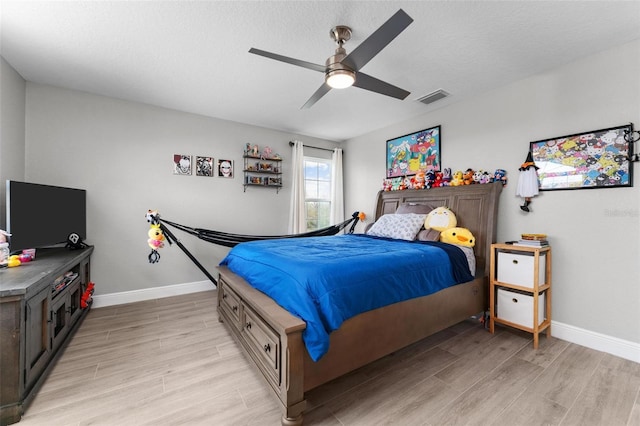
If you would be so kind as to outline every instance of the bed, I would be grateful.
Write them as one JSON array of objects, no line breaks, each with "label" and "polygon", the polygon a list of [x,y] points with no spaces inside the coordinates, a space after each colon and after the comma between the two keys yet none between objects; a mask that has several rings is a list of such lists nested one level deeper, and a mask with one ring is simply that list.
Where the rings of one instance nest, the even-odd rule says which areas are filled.
[{"label": "bed", "polygon": [[305,406],[305,392],[310,390],[486,310],[488,305],[488,281],[490,246],[495,240],[499,197],[502,189],[502,183],[435,188],[427,190],[381,191],[377,194],[375,216],[376,220],[385,214],[395,213],[398,207],[411,205],[447,206],[457,215],[458,225],[469,229],[475,237],[475,276],[468,281],[439,290],[427,296],[416,297],[367,311],[345,320],[329,336],[328,350],[314,362],[305,345],[307,323],[283,308],[265,293],[255,288],[227,266],[219,266],[218,295],[218,311],[220,321],[225,323],[250,359],[261,373],[282,404],[282,425],[301,425]]}]

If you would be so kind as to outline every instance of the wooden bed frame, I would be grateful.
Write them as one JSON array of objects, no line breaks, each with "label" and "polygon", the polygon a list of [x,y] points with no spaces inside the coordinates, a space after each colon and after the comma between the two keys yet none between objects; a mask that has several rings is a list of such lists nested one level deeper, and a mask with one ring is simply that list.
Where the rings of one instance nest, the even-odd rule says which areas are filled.
[{"label": "wooden bed frame", "polygon": [[219,267],[218,296],[219,319],[226,324],[278,397],[283,408],[282,425],[301,425],[305,403],[305,392],[407,346],[487,309],[490,245],[495,241],[499,196],[503,187],[500,183],[415,190],[379,192],[377,196],[375,219],[386,213],[394,213],[399,205],[405,203],[448,207],[457,215],[458,225],[469,229],[476,238],[476,278],[472,281],[451,287],[434,294],[398,303],[361,314],[344,322],[340,329],[330,335],[330,350],[317,363],[311,360],[302,341],[302,333],[306,326],[304,321],[292,315],[263,293],[255,289],[225,267]]}]

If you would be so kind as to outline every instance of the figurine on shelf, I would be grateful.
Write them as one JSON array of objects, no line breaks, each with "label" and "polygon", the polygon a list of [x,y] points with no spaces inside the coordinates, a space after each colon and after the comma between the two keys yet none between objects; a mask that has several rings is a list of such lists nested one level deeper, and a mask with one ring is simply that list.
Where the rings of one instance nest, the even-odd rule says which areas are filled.
[{"label": "figurine on shelf", "polygon": [[251,151],[249,155],[253,156],[254,157],[258,157],[259,150],[258,145],[254,145],[251,147]]},{"label": "figurine on shelf", "polygon": [[266,146],[263,150],[262,152],[261,159],[268,159],[272,158],[272,153],[273,155],[272,148],[268,146]]}]

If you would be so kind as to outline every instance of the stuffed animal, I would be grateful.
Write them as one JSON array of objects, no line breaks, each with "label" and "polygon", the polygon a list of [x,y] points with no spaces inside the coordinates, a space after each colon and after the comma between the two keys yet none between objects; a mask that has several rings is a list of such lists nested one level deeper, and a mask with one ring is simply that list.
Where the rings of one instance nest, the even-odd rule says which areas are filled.
[{"label": "stuffed animal", "polygon": [[441,172],[435,172],[435,179],[433,183],[433,187],[442,187],[443,185],[443,173]]},{"label": "stuffed animal", "polygon": [[473,174],[473,183],[476,184],[480,184],[481,182],[483,171],[481,170],[475,170]]},{"label": "stuffed animal", "polygon": [[444,168],[443,171],[442,182],[442,186],[450,186],[451,181],[452,179],[452,175],[451,168]]},{"label": "stuffed animal", "polygon": [[405,176],[406,177],[402,178],[398,188],[398,190],[406,190],[408,187],[410,180],[411,179]]},{"label": "stuffed animal", "polygon": [[164,243],[165,237],[164,237],[162,229],[160,228],[160,224],[151,224],[151,228],[148,232],[149,239],[148,240],[148,245],[154,250],[164,247]]},{"label": "stuffed animal", "polygon": [[19,256],[20,255],[12,255],[8,257],[8,258],[6,266],[9,267],[15,267],[21,265],[22,262],[20,261]]},{"label": "stuffed animal", "polygon": [[471,232],[471,231],[466,228],[458,227],[453,227],[445,230],[440,233],[440,241],[446,243],[465,246],[468,247],[475,247],[475,238]]},{"label": "stuffed animal", "polygon": [[400,186],[403,179],[401,177],[397,177],[392,179],[392,185],[391,190],[393,191],[400,190]]},{"label": "stuffed animal", "polygon": [[469,168],[464,172],[463,177],[464,186],[465,185],[469,185],[475,182],[473,181],[474,171],[470,168]]},{"label": "stuffed animal", "polygon": [[425,188],[429,189],[432,188],[435,180],[435,174],[433,170],[428,170],[425,174]]},{"label": "stuffed animal", "polygon": [[95,286],[93,282],[89,282],[85,291],[82,295],[81,298],[81,309],[85,309],[91,304],[92,300],[92,296],[94,292],[94,288]]},{"label": "stuffed animal", "polygon": [[148,240],[148,245],[152,250],[148,257],[150,263],[157,263],[160,259],[160,255],[157,249],[163,248],[164,246],[165,237],[162,230],[160,222],[160,214],[156,211],[148,210],[146,216],[147,221],[150,223],[150,228],[148,232],[149,239]]},{"label": "stuffed animal", "polygon": [[423,189],[425,188],[426,180],[425,172],[423,170],[419,170],[413,178],[413,186],[412,184],[413,189]]},{"label": "stuffed animal", "polygon": [[425,223],[424,225],[425,229],[434,229],[438,231],[443,231],[446,229],[454,227],[457,225],[457,219],[455,215],[451,210],[444,206],[434,209],[428,213],[425,219]]},{"label": "stuffed animal", "polygon": [[495,169],[493,181],[496,182],[502,182],[503,186],[506,186],[507,183],[506,170],[502,169]]},{"label": "stuffed animal", "polygon": [[450,186],[459,186],[464,185],[463,175],[463,171],[458,170],[453,173],[452,178],[450,182]]}]

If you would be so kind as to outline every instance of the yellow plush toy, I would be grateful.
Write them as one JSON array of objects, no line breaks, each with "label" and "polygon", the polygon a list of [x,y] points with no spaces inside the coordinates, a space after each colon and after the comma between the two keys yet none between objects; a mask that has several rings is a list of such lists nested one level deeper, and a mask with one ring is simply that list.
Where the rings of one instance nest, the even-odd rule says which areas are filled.
[{"label": "yellow plush toy", "polygon": [[455,227],[457,224],[457,219],[455,215],[451,210],[446,207],[442,206],[432,210],[425,219],[425,223],[424,225],[425,229],[433,229],[441,232],[449,228]]},{"label": "yellow plush toy", "polygon": [[440,241],[446,243],[460,245],[470,247],[475,247],[475,238],[471,232],[466,228],[458,227],[454,227],[445,230],[441,232],[440,237]]},{"label": "yellow plush toy", "polygon": [[449,185],[452,186],[459,186],[464,185],[463,172],[460,170],[458,170],[453,173],[452,178]]}]

